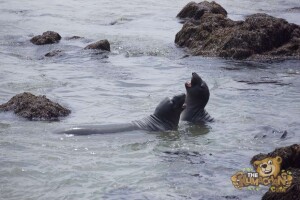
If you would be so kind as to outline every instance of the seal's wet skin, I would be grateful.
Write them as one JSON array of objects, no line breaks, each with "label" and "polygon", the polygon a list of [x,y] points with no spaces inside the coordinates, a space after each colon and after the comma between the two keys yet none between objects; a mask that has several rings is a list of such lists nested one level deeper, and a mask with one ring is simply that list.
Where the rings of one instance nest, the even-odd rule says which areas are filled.
[{"label": "seal's wet skin", "polygon": [[209,99],[210,94],[209,89],[206,83],[201,78],[198,74],[194,72],[192,75],[191,81],[185,83],[186,92],[187,92],[185,103],[186,105],[186,109],[182,112],[181,116],[181,120],[184,121],[193,122],[191,123],[201,124],[207,122],[212,122],[213,118],[207,113],[205,109],[204,109]]},{"label": "seal's wet skin", "polygon": [[95,134],[116,133],[121,132],[138,130],[153,131],[158,131],[177,130],[181,112],[185,109],[185,103],[184,105],[186,94],[182,94],[173,97],[172,99],[166,98],[159,103],[155,110],[153,114],[140,120],[132,121],[131,123],[123,124],[101,125],[82,126],[69,129],[64,131],[60,131],[60,133],[70,134],[75,135],[86,135]]}]

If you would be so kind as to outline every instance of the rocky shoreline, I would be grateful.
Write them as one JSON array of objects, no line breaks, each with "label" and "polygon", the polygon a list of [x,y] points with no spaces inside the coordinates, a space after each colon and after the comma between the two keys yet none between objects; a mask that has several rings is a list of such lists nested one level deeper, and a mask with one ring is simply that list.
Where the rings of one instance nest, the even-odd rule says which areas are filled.
[{"label": "rocky shoreline", "polygon": [[240,60],[244,59],[251,60],[282,59],[300,59],[300,26],[292,23],[288,23],[285,19],[276,18],[266,14],[260,13],[254,14],[246,17],[245,21],[233,21],[227,17],[227,11],[214,1],[210,3],[206,1],[198,3],[191,2],[184,7],[179,13],[177,17],[185,22],[181,30],[176,34],[175,43],[180,47],[186,47],[192,55],[199,56],[210,56],[236,59]]}]

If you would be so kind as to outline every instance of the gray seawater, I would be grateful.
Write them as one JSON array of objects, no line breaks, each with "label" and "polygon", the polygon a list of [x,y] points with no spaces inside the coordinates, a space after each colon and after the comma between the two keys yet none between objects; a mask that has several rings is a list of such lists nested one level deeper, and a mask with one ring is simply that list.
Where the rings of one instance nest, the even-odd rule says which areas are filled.
[{"label": "gray seawater", "polygon": [[[259,199],[268,189],[263,187],[259,191],[237,190],[231,184],[230,177],[237,171],[250,166],[249,162],[252,156],[258,153],[271,151],[277,147],[289,145],[300,141],[300,92],[300,62],[293,60],[269,63],[241,62],[214,58],[190,57],[179,59],[187,53],[174,45],[174,37],[182,26],[175,17],[188,0],[128,1],[88,0],[64,1],[0,0],[0,103],[4,103],[16,94],[27,91],[37,94],[45,94],[49,98],[71,109],[73,114],[59,122],[39,122],[27,121],[8,113],[0,113],[0,199],[230,199]],[[193,71],[199,73],[207,83],[211,91],[211,97],[206,109],[217,121],[204,127],[192,126],[182,123],[178,131],[157,133],[138,131],[109,135],[95,135],[79,137],[54,134],[53,129],[79,124],[100,124],[121,123],[141,118],[152,113],[159,101],[165,97],[185,92],[184,83],[189,80]],[[282,1],[222,0],[218,2],[228,11],[230,17],[234,19],[242,19],[248,14],[262,11],[300,25],[300,9],[288,10],[294,7],[299,7],[299,0]],[[29,41],[31,37],[48,30],[58,31],[64,37],[57,45],[33,46]],[[105,55],[82,50],[86,45],[101,39],[109,39],[112,51],[105,59]],[[43,54],[56,49],[64,50],[62,56],[46,59]],[[83,39],[66,41],[65,36],[82,35]],[[258,82],[266,80],[275,82],[268,84],[248,84],[244,81]],[[285,130],[288,134],[284,140],[280,138]]]}]

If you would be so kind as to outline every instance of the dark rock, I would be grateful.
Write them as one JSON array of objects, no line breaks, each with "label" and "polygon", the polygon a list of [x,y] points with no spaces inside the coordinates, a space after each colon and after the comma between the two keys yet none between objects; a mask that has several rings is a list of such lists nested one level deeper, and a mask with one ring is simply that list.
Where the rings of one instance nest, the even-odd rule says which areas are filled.
[{"label": "dark rock", "polygon": [[237,70],[241,70],[241,68],[235,67],[220,67],[226,70],[233,71]]},{"label": "dark rock", "polygon": [[228,195],[226,196],[222,196],[226,199],[232,199],[239,200],[240,198],[234,195]]},{"label": "dark rock", "polygon": [[273,192],[269,191],[264,194],[262,198],[262,200],[299,200],[300,198],[300,169],[296,168],[288,168],[288,169],[292,174],[293,177],[292,184],[288,189],[286,192]]},{"label": "dark rock", "polygon": [[283,159],[282,160],[281,168],[286,170],[286,169],[291,167],[294,168],[300,168],[300,144],[296,144],[289,146],[275,149],[273,152],[266,154],[261,154],[263,153],[254,156],[252,159],[250,163],[252,164],[257,160],[262,160],[268,157],[274,157],[279,156]]},{"label": "dark rock", "polygon": [[185,150],[181,151],[181,150],[179,151],[165,151],[163,152],[170,155],[185,156],[203,156],[198,152],[194,151],[188,152],[190,151],[183,151]]},{"label": "dark rock", "polygon": [[180,58],[181,59],[183,59],[189,57],[191,55],[185,55]]},{"label": "dark rock", "polygon": [[191,174],[191,176],[196,177],[203,177],[199,174]]},{"label": "dark rock", "polygon": [[188,19],[186,18],[198,20],[202,17],[204,13],[209,13],[220,14],[226,17],[227,15],[227,11],[221,6],[215,2],[213,0],[211,3],[207,1],[205,1],[198,3],[192,2],[188,3],[178,14],[177,17],[181,19]]},{"label": "dark rock", "polygon": [[286,131],[285,130],[281,137],[281,139],[285,139],[287,136],[288,132]]},{"label": "dark rock", "polygon": [[293,7],[285,10],[288,12],[300,12],[300,7]]},{"label": "dark rock", "polygon": [[41,45],[50,44],[56,43],[60,41],[61,37],[58,33],[51,31],[46,31],[48,32],[45,32],[41,35],[35,36],[30,40],[33,44],[37,45]]},{"label": "dark rock", "polygon": [[262,160],[268,157],[273,157],[280,156],[282,159],[281,169],[286,170],[291,172],[293,177],[291,186],[288,188],[286,192],[280,192],[282,193],[268,191],[263,195],[262,200],[274,200],[272,199],[281,200],[299,200],[300,198],[300,144],[295,144],[290,146],[274,149],[276,150],[267,154],[260,154],[256,155],[251,159],[250,163],[254,166],[253,163],[258,160]]},{"label": "dark rock", "polygon": [[241,80],[237,80],[237,82],[245,83],[251,85],[266,84],[271,84],[284,86],[285,85],[290,85],[290,83],[282,83],[281,81],[275,80],[265,80],[255,81]]},{"label": "dark rock", "polygon": [[50,52],[49,52],[44,55],[46,57],[52,57],[56,56],[61,55],[62,51],[60,50],[54,50]]},{"label": "dark rock", "polygon": [[11,98],[7,103],[0,105],[0,111],[12,111],[19,116],[26,118],[30,120],[58,120],[59,117],[63,117],[67,116],[72,112],[68,109],[64,108],[60,105],[51,101],[44,96],[36,96],[30,93],[25,92],[21,94],[19,94]]},{"label": "dark rock", "polygon": [[[199,19],[195,20],[194,13],[195,7],[190,12],[184,15],[180,13],[178,15],[186,17],[193,18],[184,24],[181,30],[176,34],[175,41],[176,44],[181,47],[187,47],[193,55],[214,56],[237,59],[261,60],[283,58],[291,58],[300,59],[300,26],[290,23],[283,19],[273,17],[266,14],[254,14],[247,17],[245,21],[234,21],[226,17],[226,14],[218,12],[204,12]],[[199,5],[195,3],[189,3],[189,7]],[[206,4],[209,2],[203,2],[199,4]]]},{"label": "dark rock", "polygon": [[109,23],[109,25],[114,25],[121,24],[132,21],[133,20],[125,17],[120,17],[122,18],[119,18]]},{"label": "dark rock", "polygon": [[84,49],[96,49],[101,50],[110,51],[110,42],[109,44],[108,40],[100,40],[100,41],[93,43],[85,47]]}]

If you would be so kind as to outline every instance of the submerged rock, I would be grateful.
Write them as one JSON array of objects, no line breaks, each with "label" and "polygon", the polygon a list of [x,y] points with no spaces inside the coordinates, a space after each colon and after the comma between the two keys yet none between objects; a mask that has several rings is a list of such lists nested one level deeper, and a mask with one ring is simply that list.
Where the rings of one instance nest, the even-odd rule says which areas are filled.
[{"label": "submerged rock", "polygon": [[72,37],[67,37],[64,39],[68,40],[72,40],[83,39],[83,37],[79,36],[70,36]]},{"label": "submerged rock", "polygon": [[108,40],[104,39],[106,40],[101,40],[97,42],[91,44],[85,47],[84,49],[94,49],[101,50],[110,51],[110,42],[109,44]]},{"label": "submerged rock", "polygon": [[[290,23],[283,19],[273,17],[266,14],[254,14],[246,17],[245,21],[234,21],[226,17],[226,12],[222,11],[218,4],[214,3],[203,2],[199,4],[192,2],[187,5],[178,15],[181,18],[192,18],[185,23],[180,31],[176,34],[175,43],[180,47],[187,47],[193,55],[215,56],[238,59],[262,59],[285,58],[293,58],[300,59],[300,26]],[[202,14],[194,14],[198,12]],[[208,6],[208,9],[203,9]]]},{"label": "submerged rock", "polygon": [[45,54],[44,56],[47,57],[52,57],[57,56],[62,54],[62,50],[54,50],[52,51],[51,51]]},{"label": "submerged rock", "polygon": [[116,25],[121,24],[132,21],[132,19],[126,17],[122,17],[120,18],[119,18],[109,23],[109,25]]},{"label": "submerged rock", "polygon": [[287,170],[291,172],[293,177],[291,186],[288,188],[286,192],[273,192],[269,191],[264,194],[262,198],[264,200],[274,200],[272,199],[281,200],[299,200],[300,188],[300,144],[295,144],[293,145],[276,149],[274,151],[267,154],[260,154],[256,155],[251,159],[250,163],[254,166],[254,162],[258,160],[262,160],[268,157],[276,158],[274,157],[278,156],[282,157],[281,170]]},{"label": "submerged rock", "polygon": [[285,11],[290,12],[300,12],[300,7],[294,7],[290,8],[285,10]]},{"label": "submerged rock", "polygon": [[60,41],[61,37],[57,32],[52,31],[49,31],[45,32],[41,35],[35,36],[30,40],[33,44],[37,45],[41,45],[50,44],[56,43]]},{"label": "submerged rock", "polygon": [[67,116],[72,112],[68,109],[64,108],[60,105],[51,101],[43,95],[44,96],[36,96],[30,93],[26,92],[24,92],[13,97],[6,103],[0,105],[0,111],[12,111],[19,116],[26,118],[30,120],[58,120],[59,117],[63,117]]}]

